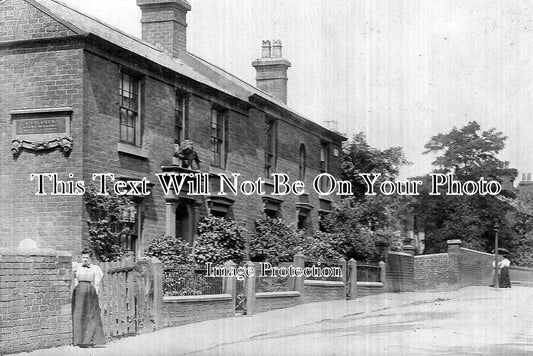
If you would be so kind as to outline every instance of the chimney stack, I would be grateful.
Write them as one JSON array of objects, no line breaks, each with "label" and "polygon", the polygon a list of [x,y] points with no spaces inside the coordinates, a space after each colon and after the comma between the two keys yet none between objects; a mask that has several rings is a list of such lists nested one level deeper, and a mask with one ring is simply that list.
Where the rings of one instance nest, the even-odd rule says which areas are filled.
[{"label": "chimney stack", "polygon": [[280,40],[276,40],[272,43],[268,40],[262,42],[262,53],[260,58],[252,62],[252,66],[256,69],[256,86],[278,100],[284,103],[287,103],[287,69],[291,66],[290,62],[282,57],[282,45]]},{"label": "chimney stack", "polygon": [[172,56],[178,57],[180,52],[186,52],[186,13],[191,10],[190,4],[185,0],[137,0],[137,5],[141,8],[142,14],[142,39],[161,49]]}]

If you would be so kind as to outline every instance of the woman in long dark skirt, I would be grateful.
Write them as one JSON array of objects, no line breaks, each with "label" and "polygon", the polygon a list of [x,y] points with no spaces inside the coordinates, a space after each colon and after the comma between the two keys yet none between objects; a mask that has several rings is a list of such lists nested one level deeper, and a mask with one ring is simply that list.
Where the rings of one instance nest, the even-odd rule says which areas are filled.
[{"label": "woman in long dark skirt", "polygon": [[510,261],[504,256],[502,260],[499,264],[500,271],[499,282],[499,286],[502,288],[511,288],[511,285],[509,273]]},{"label": "woman in long dark skirt", "polygon": [[77,264],[74,268],[74,288],[72,296],[73,345],[77,345],[80,347],[90,347],[105,344],[106,340],[103,331],[98,294],[101,289],[101,283],[103,275],[102,270],[97,266],[90,263],[91,259],[91,250],[84,250],[82,253],[82,264]]}]

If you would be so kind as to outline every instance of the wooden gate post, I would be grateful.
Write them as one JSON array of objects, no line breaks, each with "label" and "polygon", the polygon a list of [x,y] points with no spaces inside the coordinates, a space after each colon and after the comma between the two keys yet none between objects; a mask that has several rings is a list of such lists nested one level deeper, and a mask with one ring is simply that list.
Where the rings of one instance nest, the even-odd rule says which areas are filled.
[{"label": "wooden gate post", "polygon": [[152,257],[149,264],[150,268],[150,273],[153,278],[153,299],[151,308],[152,310],[152,315],[154,322],[156,330],[163,328],[161,315],[163,296],[163,269],[162,262],[158,259],[156,257]]}]

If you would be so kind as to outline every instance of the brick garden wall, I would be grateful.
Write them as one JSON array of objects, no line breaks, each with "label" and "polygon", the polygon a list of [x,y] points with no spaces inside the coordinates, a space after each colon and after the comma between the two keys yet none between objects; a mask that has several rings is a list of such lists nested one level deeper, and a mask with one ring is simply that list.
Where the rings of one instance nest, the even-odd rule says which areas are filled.
[{"label": "brick garden wall", "polygon": [[66,345],[72,343],[71,324],[71,254],[66,252],[44,249],[33,249],[29,250],[0,248],[0,353],[13,353]]},{"label": "brick garden wall", "polygon": [[490,277],[492,269],[493,269],[492,264],[494,261],[494,255],[464,248],[460,248],[460,252],[458,258],[458,272],[457,281],[459,287],[487,285],[491,284]]},{"label": "brick garden wall", "polygon": [[424,255],[414,256],[414,263],[415,264],[414,271],[415,271],[414,280],[415,290],[447,289],[456,284],[456,275],[450,271],[450,263],[448,253],[442,253],[440,254]]},{"label": "brick garden wall", "polygon": [[162,327],[170,327],[175,326],[208,320],[227,317],[234,316],[234,301],[230,295],[215,295],[207,296],[170,297],[164,297],[163,300],[161,314]]},{"label": "brick garden wall", "polygon": [[265,312],[272,310],[286,308],[298,305],[303,302],[299,292],[266,292],[262,293],[256,293],[255,308],[255,313]]},{"label": "brick garden wall", "polygon": [[533,283],[533,268],[521,267],[511,266],[509,272],[511,281],[514,282],[524,282],[525,285],[532,285]]},{"label": "brick garden wall", "polygon": [[461,240],[448,240],[448,253],[415,256],[415,272],[414,281],[416,290],[447,289],[455,289],[470,286],[488,285],[491,284],[490,277],[492,269],[492,265],[495,255],[460,247]]},{"label": "brick garden wall", "polygon": [[308,281],[310,280],[304,282],[304,290],[302,294],[302,303],[309,303],[322,301],[329,300],[335,300],[346,299],[346,295],[345,286],[343,282]]}]

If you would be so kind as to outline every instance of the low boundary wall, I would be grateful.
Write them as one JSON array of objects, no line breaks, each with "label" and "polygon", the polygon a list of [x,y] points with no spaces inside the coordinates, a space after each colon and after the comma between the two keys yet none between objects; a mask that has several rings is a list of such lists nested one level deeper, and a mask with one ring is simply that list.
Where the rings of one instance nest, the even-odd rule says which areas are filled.
[{"label": "low boundary wall", "polygon": [[7,353],[14,353],[67,345],[72,343],[71,298],[71,268],[72,256],[68,252],[37,248],[19,249],[0,248],[0,354]]}]

